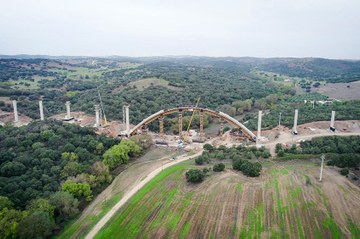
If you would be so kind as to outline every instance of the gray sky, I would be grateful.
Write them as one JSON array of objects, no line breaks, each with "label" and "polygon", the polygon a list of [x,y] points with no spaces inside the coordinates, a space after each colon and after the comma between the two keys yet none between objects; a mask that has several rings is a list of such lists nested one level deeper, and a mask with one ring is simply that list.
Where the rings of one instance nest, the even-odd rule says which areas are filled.
[{"label": "gray sky", "polygon": [[0,0],[1,11],[0,18],[0,54],[31,54],[105,56],[109,55],[138,56],[171,55],[234,56],[276,57],[288,56],[297,57],[316,57],[360,59],[360,0],[207,0],[59,0]]}]

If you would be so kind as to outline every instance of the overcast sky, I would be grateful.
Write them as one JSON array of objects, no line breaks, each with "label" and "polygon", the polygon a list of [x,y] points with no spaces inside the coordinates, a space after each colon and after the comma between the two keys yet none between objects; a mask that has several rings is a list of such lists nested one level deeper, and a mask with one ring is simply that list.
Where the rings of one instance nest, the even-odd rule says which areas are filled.
[{"label": "overcast sky", "polygon": [[131,56],[188,55],[215,56],[296,57],[315,57],[360,59],[360,0],[206,0],[67,0],[0,0],[0,54],[35,54],[101,56],[116,55]]}]

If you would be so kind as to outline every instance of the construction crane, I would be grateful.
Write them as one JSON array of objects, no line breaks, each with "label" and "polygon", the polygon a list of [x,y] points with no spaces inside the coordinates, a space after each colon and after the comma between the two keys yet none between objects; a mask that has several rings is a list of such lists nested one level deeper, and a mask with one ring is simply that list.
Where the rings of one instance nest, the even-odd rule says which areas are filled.
[{"label": "construction crane", "polygon": [[201,99],[201,95],[198,99],[196,104],[194,108],[190,119],[188,125],[184,139],[185,142],[188,142],[189,132],[191,124],[195,114],[197,108]]},{"label": "construction crane", "polygon": [[100,102],[101,109],[103,118],[104,118],[104,126],[107,126],[107,121],[103,105],[102,99],[100,93],[98,86],[97,89]]}]

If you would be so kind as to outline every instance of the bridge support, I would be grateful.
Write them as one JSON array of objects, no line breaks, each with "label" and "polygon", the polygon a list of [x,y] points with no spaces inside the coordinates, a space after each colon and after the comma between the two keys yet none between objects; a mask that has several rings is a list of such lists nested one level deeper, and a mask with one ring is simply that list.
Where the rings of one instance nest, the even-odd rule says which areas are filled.
[{"label": "bridge support", "polygon": [[335,111],[332,111],[331,117],[330,128],[331,131],[335,131],[334,123],[335,119]]},{"label": "bridge support", "polygon": [[65,121],[69,121],[70,120],[74,118],[72,117],[71,116],[70,105],[71,105],[70,101],[66,101],[65,106],[66,104],[66,115],[64,119]]},{"label": "bridge support", "polygon": [[39,102],[40,119],[42,122],[44,119],[43,106],[43,102],[41,99]]},{"label": "bridge support", "polygon": [[14,117],[14,122],[18,122],[19,121],[17,107],[17,102],[18,101],[14,100],[11,102],[13,103]]},{"label": "bridge support", "polygon": [[200,138],[204,138],[205,134],[204,133],[204,112],[202,111],[200,111]]},{"label": "bridge support", "polygon": [[221,137],[224,133],[224,122],[222,118],[220,121],[220,135]]},{"label": "bridge support", "polygon": [[125,111],[125,120],[126,128],[126,132],[129,132],[130,130],[129,114],[129,105],[125,105],[124,107]]},{"label": "bridge support", "polygon": [[259,144],[259,140],[261,136],[261,132],[262,116],[262,111],[259,111],[258,116],[258,124],[257,137],[256,141],[257,145]]},{"label": "bridge support", "polygon": [[296,135],[298,134],[297,129],[298,114],[298,109],[295,109],[294,122],[293,130],[293,134]]},{"label": "bridge support", "polygon": [[99,105],[95,105],[95,123],[94,127],[99,127],[100,125],[100,109]]},{"label": "bridge support", "polygon": [[182,136],[183,126],[183,121],[182,112],[183,111],[179,110],[178,117],[178,126],[179,134],[180,138]]},{"label": "bridge support", "polygon": [[162,139],[164,136],[164,120],[163,122],[164,118],[162,115],[159,119],[159,134]]}]

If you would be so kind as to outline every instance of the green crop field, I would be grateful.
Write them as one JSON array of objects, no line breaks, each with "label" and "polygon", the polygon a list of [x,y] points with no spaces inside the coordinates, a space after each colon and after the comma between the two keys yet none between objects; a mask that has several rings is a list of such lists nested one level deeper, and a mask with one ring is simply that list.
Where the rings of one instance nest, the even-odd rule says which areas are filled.
[{"label": "green crop field", "polygon": [[[165,170],[136,194],[108,223],[97,235],[96,238],[164,238],[168,237],[181,238],[345,238],[359,238],[360,200],[360,189],[350,184],[338,173],[326,168],[324,174],[324,180],[321,184],[317,181],[318,165],[299,162],[285,162],[280,166],[276,163],[262,165],[264,169],[262,175],[258,178],[248,178],[230,169],[228,164],[226,171],[222,173],[213,173],[200,184],[193,185],[186,182],[184,174],[186,170],[196,166],[190,161]],[[346,207],[342,206],[345,201],[352,202]]]}]

